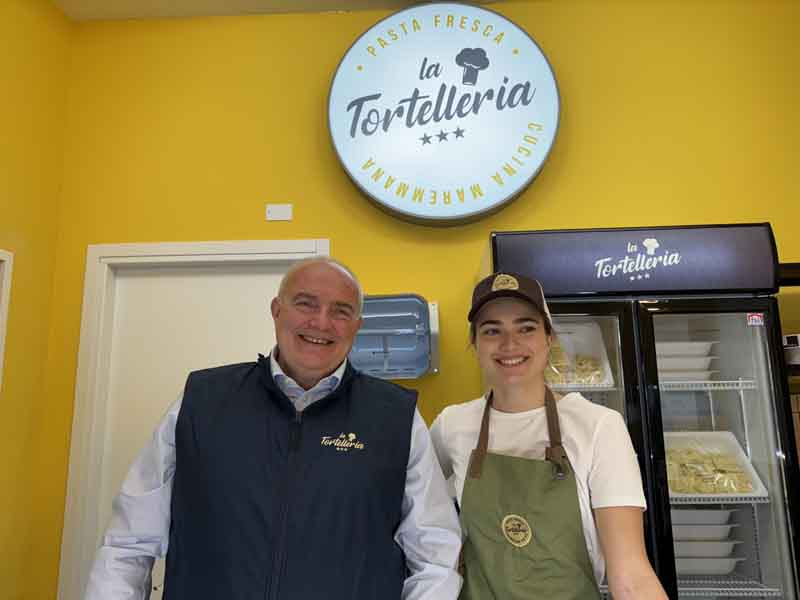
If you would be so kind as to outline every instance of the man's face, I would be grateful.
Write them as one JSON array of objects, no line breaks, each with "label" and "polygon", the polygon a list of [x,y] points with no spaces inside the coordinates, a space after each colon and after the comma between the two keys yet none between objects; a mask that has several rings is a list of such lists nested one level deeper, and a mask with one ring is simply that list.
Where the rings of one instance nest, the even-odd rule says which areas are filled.
[{"label": "man's face", "polygon": [[271,308],[279,351],[278,362],[284,371],[305,389],[310,389],[321,379],[334,371],[346,357],[352,346],[355,335],[362,323],[358,311],[358,291],[353,281],[338,269],[326,263],[313,263],[295,272],[286,283],[282,294],[271,301]]}]

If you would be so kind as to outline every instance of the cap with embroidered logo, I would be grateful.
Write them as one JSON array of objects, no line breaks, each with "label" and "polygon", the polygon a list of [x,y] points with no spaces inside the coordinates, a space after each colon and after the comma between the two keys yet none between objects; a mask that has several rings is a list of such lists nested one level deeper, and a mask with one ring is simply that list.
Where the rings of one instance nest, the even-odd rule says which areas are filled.
[{"label": "cap with embroidered logo", "polygon": [[531,303],[541,312],[551,326],[552,320],[546,303],[541,285],[537,280],[515,273],[494,273],[479,282],[473,290],[472,305],[468,315],[468,321],[472,322],[481,308],[488,302],[494,299],[502,297],[515,297]]}]

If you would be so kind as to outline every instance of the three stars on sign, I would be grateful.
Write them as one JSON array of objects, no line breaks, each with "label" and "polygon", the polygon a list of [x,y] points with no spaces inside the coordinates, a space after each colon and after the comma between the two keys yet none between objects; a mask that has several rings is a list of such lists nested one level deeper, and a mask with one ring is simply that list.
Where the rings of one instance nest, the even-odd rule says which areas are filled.
[{"label": "three stars on sign", "polygon": [[[457,140],[459,138],[464,138],[465,130],[459,127],[453,131],[447,132],[440,130],[439,134],[434,134],[438,139],[439,142],[448,141],[448,135],[453,134]],[[423,136],[419,138],[423,145],[432,144],[433,136],[427,134],[423,134]]]}]

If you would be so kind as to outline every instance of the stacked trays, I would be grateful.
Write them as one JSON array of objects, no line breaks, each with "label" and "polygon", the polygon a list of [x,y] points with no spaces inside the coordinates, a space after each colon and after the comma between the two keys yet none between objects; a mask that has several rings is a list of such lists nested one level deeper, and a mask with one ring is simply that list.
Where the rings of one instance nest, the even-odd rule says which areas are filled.
[{"label": "stacked trays", "polygon": [[717,357],[710,355],[712,347],[716,342],[657,342],[656,347],[658,370],[658,376],[661,381],[710,381],[718,371],[711,369],[711,363]]},{"label": "stacked trays", "polygon": [[672,509],[671,515],[677,575],[682,576],[712,576],[729,575],[744,558],[732,556],[737,545],[742,543],[734,538],[737,525],[728,523],[733,510],[713,509]]}]

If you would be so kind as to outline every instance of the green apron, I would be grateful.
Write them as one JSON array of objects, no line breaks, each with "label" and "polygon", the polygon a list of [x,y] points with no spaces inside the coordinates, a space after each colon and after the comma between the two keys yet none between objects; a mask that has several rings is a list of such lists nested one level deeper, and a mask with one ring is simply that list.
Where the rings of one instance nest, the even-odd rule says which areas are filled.
[{"label": "green apron", "polygon": [[546,387],[545,406],[550,444],[546,451],[546,461],[488,453],[489,416],[492,403],[492,392],[487,397],[477,448],[472,453],[462,496],[461,521],[466,537],[462,551],[462,573],[465,581],[458,600],[599,600],[601,596],[585,541],[574,473],[562,445],[555,399],[550,389]]}]

